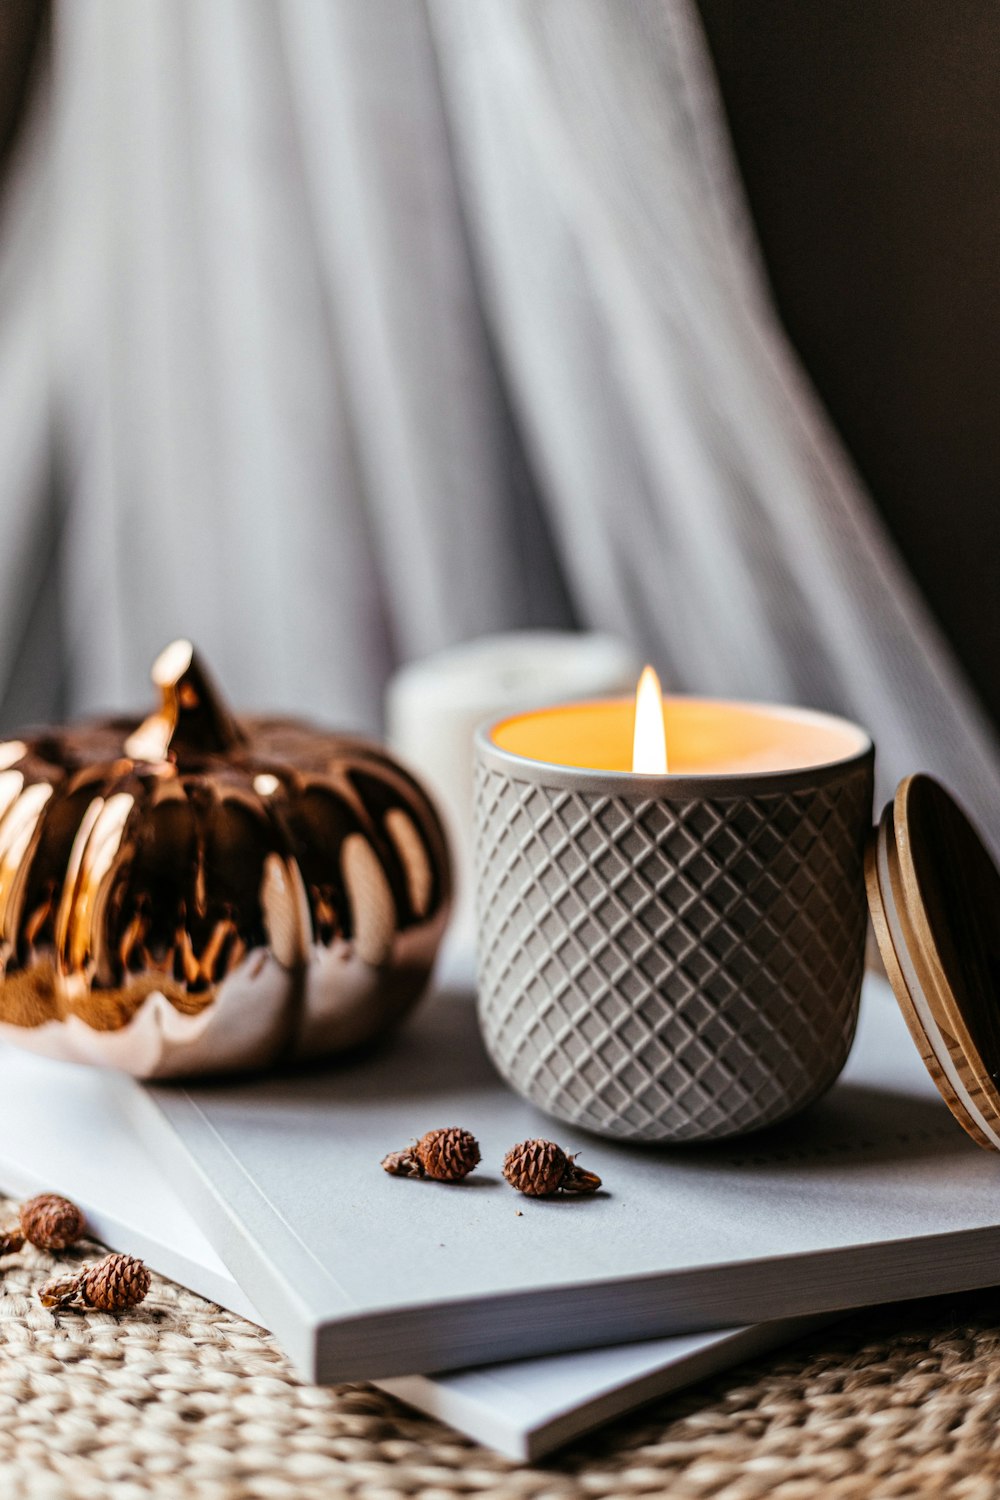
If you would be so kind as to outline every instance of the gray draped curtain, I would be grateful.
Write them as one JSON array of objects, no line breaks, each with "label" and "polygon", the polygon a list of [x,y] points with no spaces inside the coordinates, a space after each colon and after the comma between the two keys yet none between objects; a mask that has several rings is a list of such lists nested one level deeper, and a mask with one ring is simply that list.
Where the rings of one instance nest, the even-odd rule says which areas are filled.
[{"label": "gray draped curtain", "polygon": [[779,328],[761,271],[699,29],[688,0],[63,0],[56,4],[51,64],[25,136],[0,223],[0,700],[8,722],[29,686],[38,712],[144,701],[149,659],[174,634],[195,637],[235,697],[373,727],[392,664],[477,633],[532,624],[599,626],[627,636],[675,688],[792,701],[840,710],[866,723],[878,741],[883,792],[912,768],[935,770],[967,799],[1000,846],[1000,759],[985,720],[899,559]]}]

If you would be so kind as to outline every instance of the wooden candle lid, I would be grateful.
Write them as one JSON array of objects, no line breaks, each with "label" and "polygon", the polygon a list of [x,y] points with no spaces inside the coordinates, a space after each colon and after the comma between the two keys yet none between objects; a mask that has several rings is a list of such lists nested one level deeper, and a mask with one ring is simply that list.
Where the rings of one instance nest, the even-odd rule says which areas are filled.
[{"label": "wooden candle lid", "polygon": [[906,777],[885,810],[866,853],[866,882],[875,933],[894,993],[925,1063],[949,1108],[971,1137],[986,1149],[1000,1150],[1000,872],[969,820],[948,792],[928,775]]}]

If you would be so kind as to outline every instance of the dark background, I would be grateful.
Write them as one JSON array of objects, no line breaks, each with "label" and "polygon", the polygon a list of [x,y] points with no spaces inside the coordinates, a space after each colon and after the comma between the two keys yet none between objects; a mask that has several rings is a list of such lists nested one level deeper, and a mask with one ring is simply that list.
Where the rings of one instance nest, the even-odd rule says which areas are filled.
[{"label": "dark background", "polygon": [[[786,327],[923,591],[998,726],[1000,722],[1000,613],[996,601],[1000,527],[1000,253],[1000,4],[989,0],[833,0],[697,0],[717,69],[737,155],[775,294]],[[46,0],[0,0],[0,163],[16,133],[47,38]]]},{"label": "dark background", "polygon": [[1000,611],[997,606],[1000,507],[1000,6],[991,0],[854,0],[697,0],[717,69],[736,150],[780,312],[798,350],[901,549],[990,712],[1000,725]]}]

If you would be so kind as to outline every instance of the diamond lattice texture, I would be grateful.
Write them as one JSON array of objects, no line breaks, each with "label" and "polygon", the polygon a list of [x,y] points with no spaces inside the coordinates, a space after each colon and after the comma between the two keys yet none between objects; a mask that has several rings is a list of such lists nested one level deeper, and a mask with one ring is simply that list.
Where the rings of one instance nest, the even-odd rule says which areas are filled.
[{"label": "diamond lattice texture", "polygon": [[705,1140],[737,1134],[781,1120],[820,1096],[839,1074],[853,1039],[863,969],[866,917],[862,859],[872,800],[871,765],[854,765],[823,785],[761,796],[680,801],[638,800],[542,785],[478,764],[476,797],[480,1009],[485,1041],[502,1075],[514,1088],[556,1118],[605,1135],[634,1140]]}]

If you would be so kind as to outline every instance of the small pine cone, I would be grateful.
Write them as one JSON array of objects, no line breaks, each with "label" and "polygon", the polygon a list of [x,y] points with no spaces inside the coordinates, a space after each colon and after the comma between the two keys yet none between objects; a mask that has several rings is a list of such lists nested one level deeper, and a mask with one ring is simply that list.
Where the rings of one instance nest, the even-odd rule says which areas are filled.
[{"label": "small pine cone", "polygon": [[20,1207],[20,1225],[26,1239],[40,1249],[53,1251],[62,1250],[73,1244],[83,1235],[86,1226],[84,1216],[79,1208],[69,1200],[56,1194],[49,1193],[35,1196]]},{"label": "small pine cone", "polygon": [[118,1312],[137,1306],[147,1295],[151,1282],[150,1273],[142,1261],[126,1254],[112,1253],[97,1263],[84,1268],[79,1277],[80,1295],[87,1305],[101,1311]]},{"label": "small pine cone", "polygon": [[54,1278],[38,1289],[38,1297],[44,1307],[52,1309],[61,1309],[80,1305],[80,1290],[82,1278],[80,1271]]},{"label": "small pine cone", "polygon": [[594,1192],[601,1187],[601,1180],[597,1175],[577,1167],[574,1158],[567,1155],[556,1143],[540,1139],[534,1139],[520,1143],[509,1150],[505,1157],[502,1170],[507,1182],[524,1195],[538,1197],[551,1196],[559,1192],[576,1193]]},{"label": "small pine cone", "polygon": [[481,1161],[479,1144],[469,1131],[455,1127],[429,1131],[423,1135],[412,1149],[412,1153],[419,1163],[425,1175],[438,1181],[453,1182],[463,1180]]},{"label": "small pine cone", "polygon": [[425,1174],[423,1167],[413,1154],[412,1150],[403,1150],[389,1153],[381,1162],[382,1169],[391,1175],[422,1178]]},{"label": "small pine cone", "polygon": [[551,1196],[559,1190],[568,1165],[568,1157],[556,1143],[539,1139],[533,1139],[515,1145],[506,1154],[502,1170],[507,1182],[520,1192],[528,1196]]},{"label": "small pine cone", "polygon": [[24,1237],[18,1225],[10,1225],[0,1230],[0,1256],[17,1253],[24,1247]]}]

